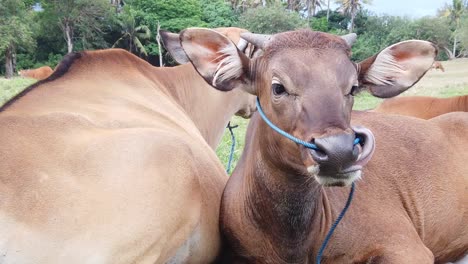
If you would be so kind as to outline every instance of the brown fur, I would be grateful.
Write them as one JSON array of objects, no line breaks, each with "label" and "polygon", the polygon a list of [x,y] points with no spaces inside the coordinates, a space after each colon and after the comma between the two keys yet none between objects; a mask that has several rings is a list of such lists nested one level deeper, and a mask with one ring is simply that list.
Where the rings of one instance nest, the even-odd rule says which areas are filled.
[{"label": "brown fur", "polygon": [[436,70],[438,70],[438,69],[442,71],[443,72],[445,72],[445,70],[441,62],[439,61],[435,61],[433,64],[432,68]]},{"label": "brown fur", "polygon": [[[441,263],[458,259],[468,252],[468,167],[464,165],[468,159],[467,144],[468,115],[456,113],[433,119],[429,121],[374,113],[351,113],[353,98],[349,93],[351,86],[356,85],[376,57],[370,58],[358,73],[341,42],[326,34],[302,32],[283,33],[273,36],[273,42],[266,46],[264,55],[251,62],[249,69],[253,76],[255,92],[259,97],[264,111],[273,123],[295,137],[318,144],[359,130],[356,125],[367,127],[375,134],[376,147],[373,158],[357,157],[356,163],[365,165],[362,180],[356,182],[356,195],[347,214],[336,230],[325,251],[322,263]],[[344,171],[349,164],[336,162],[336,168],[323,167],[323,163],[312,157],[313,152],[288,140],[272,130],[258,115],[254,115],[247,130],[245,148],[240,160],[223,193],[220,224],[227,243],[225,263],[313,263],[326,234],[344,206],[350,188],[324,187],[317,182],[340,179],[336,185],[343,185],[351,174]],[[429,69],[436,54],[435,47],[429,43],[416,41],[395,46],[396,63],[404,63],[408,74],[392,75],[392,84],[379,86],[380,91],[389,90],[388,94],[399,94],[407,88],[402,84],[415,82]],[[272,80],[280,81],[288,93],[276,96],[272,91]],[[321,40],[315,43],[337,42],[319,46],[309,41],[312,36]],[[349,151],[343,143],[336,146],[339,151]],[[307,171],[319,164],[319,173]],[[371,142],[371,136],[362,145],[364,150]],[[398,78],[405,78],[401,85]]]},{"label": "brown fur", "polygon": [[459,111],[468,112],[468,94],[463,96],[458,96],[447,98],[439,98],[423,96],[418,96],[398,97],[385,100],[372,111],[377,112],[395,114],[415,117],[425,119],[429,119],[446,113]]},{"label": "brown fur", "polygon": [[43,80],[49,77],[53,72],[52,68],[48,66],[43,66],[36,69],[32,69],[22,70],[19,71],[19,75],[23,77],[31,78],[39,80]]},{"label": "brown fur", "polygon": [[227,179],[226,173],[213,150],[231,116],[240,110],[249,111],[252,96],[240,91],[224,93],[212,89],[196,72],[190,64],[169,68],[156,68],[124,50],[108,50],[84,52],[68,56],[51,78],[34,86],[3,108],[0,115],[0,235],[0,263],[209,263],[217,257],[220,247],[220,236],[218,222],[221,195]]}]

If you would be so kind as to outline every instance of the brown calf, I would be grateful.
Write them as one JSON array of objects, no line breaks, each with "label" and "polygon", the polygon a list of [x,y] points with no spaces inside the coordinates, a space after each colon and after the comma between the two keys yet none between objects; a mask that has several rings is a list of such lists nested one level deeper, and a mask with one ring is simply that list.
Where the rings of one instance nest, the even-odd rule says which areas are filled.
[{"label": "brown calf", "polygon": [[52,68],[48,66],[44,66],[34,69],[21,70],[18,72],[20,76],[24,77],[31,78],[39,80],[43,80],[49,77],[53,72]]},{"label": "brown calf", "polygon": [[[324,253],[323,263],[431,263],[457,259],[468,250],[468,168],[465,164],[468,159],[467,115],[454,114],[429,121],[372,113],[353,113],[353,127],[350,123],[354,94],[365,89],[380,97],[395,96],[410,87],[420,79],[431,66],[437,52],[435,46],[425,41],[406,41],[391,46],[357,65],[349,60],[350,48],[343,39],[329,34],[305,30],[268,36],[245,34],[244,38],[263,49],[263,55],[253,60],[248,59],[223,37],[210,31],[192,29],[181,34],[182,46],[200,74],[217,89],[228,90],[247,84],[251,93],[257,95],[266,114],[274,124],[291,135],[316,145],[318,150],[308,149],[291,141],[272,130],[258,115],[254,115],[248,128],[244,152],[225,189],[221,211],[221,226],[231,252],[230,261],[237,263],[313,263],[325,235],[347,200],[348,188],[324,187],[348,185],[360,178],[363,170],[364,179],[358,182],[355,199],[348,213],[336,231]],[[353,144],[356,137],[361,138],[358,145]]]}]

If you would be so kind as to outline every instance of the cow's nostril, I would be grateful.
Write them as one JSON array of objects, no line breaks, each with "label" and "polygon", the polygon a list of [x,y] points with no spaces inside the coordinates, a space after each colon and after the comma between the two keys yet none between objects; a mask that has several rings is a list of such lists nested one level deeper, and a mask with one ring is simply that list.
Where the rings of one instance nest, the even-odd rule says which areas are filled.
[{"label": "cow's nostril", "polygon": [[322,149],[318,148],[319,149],[310,149],[310,153],[311,153],[313,159],[318,163],[322,163],[327,161],[328,160],[328,156]]}]

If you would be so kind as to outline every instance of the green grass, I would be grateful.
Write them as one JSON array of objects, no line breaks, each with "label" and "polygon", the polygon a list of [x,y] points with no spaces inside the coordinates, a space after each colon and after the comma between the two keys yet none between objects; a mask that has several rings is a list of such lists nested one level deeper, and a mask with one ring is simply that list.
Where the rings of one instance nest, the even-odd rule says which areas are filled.
[{"label": "green grass", "polygon": [[[446,72],[431,70],[414,86],[399,96],[426,95],[424,96],[447,97],[468,94],[468,59],[458,59],[453,61],[443,62]],[[0,106],[28,86],[36,81],[32,79],[20,78],[14,78],[9,80],[0,78]],[[237,141],[234,153],[232,168],[234,168],[242,152],[244,145],[245,132],[249,121],[238,117],[234,117],[231,123],[235,125],[239,125],[239,127],[234,129],[234,133]],[[355,98],[354,110],[360,110],[371,109],[378,105],[383,100],[375,97],[364,91]],[[223,164],[227,165],[229,157],[232,140],[229,132],[227,129],[216,152],[218,156]]]},{"label": "green grass", "polygon": [[0,106],[2,105],[21,91],[28,86],[37,81],[33,79],[23,78],[16,77],[18,78],[7,79],[1,78],[0,79]]}]

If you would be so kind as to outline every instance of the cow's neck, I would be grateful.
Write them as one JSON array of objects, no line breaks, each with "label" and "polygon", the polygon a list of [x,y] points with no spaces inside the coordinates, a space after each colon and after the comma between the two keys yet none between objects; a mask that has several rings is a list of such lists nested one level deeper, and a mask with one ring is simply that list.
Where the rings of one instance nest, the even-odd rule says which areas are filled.
[{"label": "cow's neck", "polygon": [[190,63],[178,66],[164,69],[165,78],[169,93],[185,111],[193,121],[209,145],[215,149],[221,140],[223,133],[231,117],[237,112],[241,105],[241,99],[238,91],[224,92],[219,91],[207,84],[196,71]]},{"label": "cow's neck", "polygon": [[[250,188],[245,190],[245,203],[250,211],[249,215],[253,216],[249,220],[261,227],[263,234],[274,246],[276,252],[282,259],[292,263],[312,263],[310,257],[315,241],[322,241],[323,235],[323,230],[327,230],[331,224],[327,220],[330,213],[328,203],[322,187],[317,183],[313,177],[297,169],[288,166],[281,157],[289,156],[291,153],[280,153],[276,151],[280,149],[275,147],[275,143],[269,142],[267,135],[274,133],[269,127],[260,125],[250,140],[249,151],[259,150],[250,161],[243,161],[251,163],[243,169],[249,168],[244,172],[245,182]],[[255,122],[264,122],[256,118]]]}]

